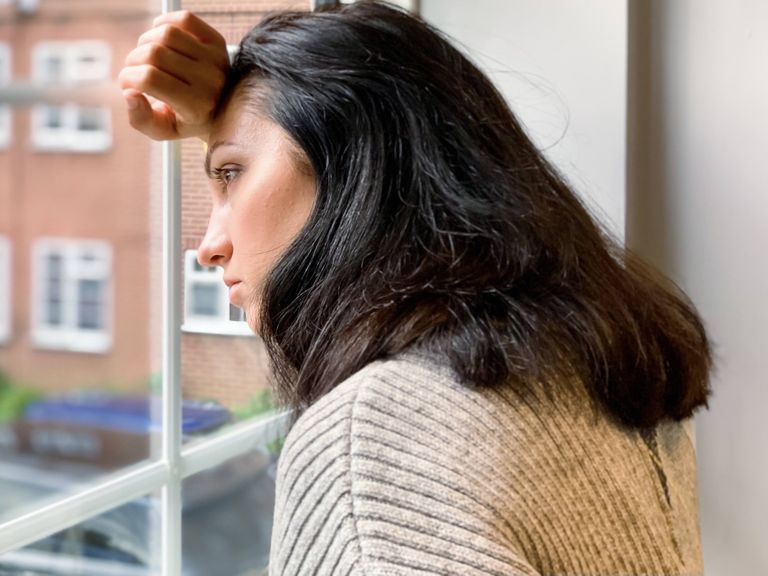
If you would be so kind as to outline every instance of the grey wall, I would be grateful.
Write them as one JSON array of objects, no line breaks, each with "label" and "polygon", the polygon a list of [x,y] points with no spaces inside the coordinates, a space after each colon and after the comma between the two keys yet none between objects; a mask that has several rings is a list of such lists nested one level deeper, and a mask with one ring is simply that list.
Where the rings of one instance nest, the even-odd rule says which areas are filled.
[{"label": "grey wall", "polygon": [[625,185],[627,14],[627,0],[547,0],[420,0],[421,15],[463,44],[466,52],[479,63],[501,89],[533,139],[556,164],[614,233],[623,237],[625,205]]}]

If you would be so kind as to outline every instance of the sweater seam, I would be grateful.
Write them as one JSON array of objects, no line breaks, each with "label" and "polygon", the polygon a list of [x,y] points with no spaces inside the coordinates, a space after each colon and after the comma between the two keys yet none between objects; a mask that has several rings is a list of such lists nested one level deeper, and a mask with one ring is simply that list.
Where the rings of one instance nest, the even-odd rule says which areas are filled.
[{"label": "sweater seam", "polygon": [[358,525],[358,518],[355,509],[354,474],[352,467],[352,440],[353,428],[355,417],[355,411],[360,393],[360,388],[364,385],[365,379],[359,385],[355,387],[355,392],[350,405],[350,409],[349,428],[347,436],[347,458],[348,456],[347,469],[349,478],[350,488],[349,492],[350,496],[350,506],[355,539],[357,543],[358,553],[358,559],[353,563],[360,567],[360,574],[365,574],[365,561],[360,531]]}]

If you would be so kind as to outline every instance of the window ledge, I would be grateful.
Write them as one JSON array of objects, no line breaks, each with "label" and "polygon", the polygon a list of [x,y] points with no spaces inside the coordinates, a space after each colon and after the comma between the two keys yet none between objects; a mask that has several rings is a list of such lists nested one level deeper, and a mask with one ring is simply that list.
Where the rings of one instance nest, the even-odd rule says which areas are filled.
[{"label": "window ledge", "polygon": [[192,321],[186,321],[181,328],[182,332],[187,333],[216,335],[227,336],[236,336],[255,337],[256,335],[251,331],[246,322],[214,322]]},{"label": "window ledge", "polygon": [[112,342],[109,334],[70,330],[38,330],[32,333],[32,344],[36,349],[83,353],[104,354],[110,351]]}]

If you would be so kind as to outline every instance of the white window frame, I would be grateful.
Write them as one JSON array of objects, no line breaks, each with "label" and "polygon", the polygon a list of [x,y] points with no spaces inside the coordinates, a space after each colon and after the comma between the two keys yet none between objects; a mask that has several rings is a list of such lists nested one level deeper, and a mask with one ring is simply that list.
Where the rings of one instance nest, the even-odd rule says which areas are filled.
[{"label": "white window frame", "polygon": [[[193,250],[186,250],[184,256],[184,298],[185,304],[184,323],[181,329],[185,332],[240,336],[254,336],[245,320],[230,320],[230,303],[227,289],[223,279],[223,269],[219,267],[203,267],[201,271],[197,261],[197,252]],[[205,315],[195,315],[192,296],[194,284],[215,286],[218,291],[218,315],[214,317]]]},{"label": "white window frame", "polygon": [[[10,145],[12,132],[12,117],[10,105],[0,105],[0,150],[6,149]],[[11,82],[12,77],[11,66],[11,49],[9,44],[4,42],[0,42],[0,87]]]},{"label": "white window frame", "polygon": [[[108,106],[85,107],[70,103],[60,105],[40,104],[33,107],[31,117],[31,138],[34,149],[41,151],[62,151],[88,153],[101,152],[111,149],[112,141],[111,110]],[[110,75],[111,49],[107,42],[92,40],[84,40],[71,42],[49,41],[40,42],[34,46],[32,57],[32,74],[34,82],[40,84],[53,84],[59,86],[72,86],[84,83],[109,81]],[[96,108],[101,126],[101,130],[83,130],[79,128],[80,120],[89,108]],[[61,59],[61,78],[50,78],[44,62],[51,58]],[[52,108],[59,108],[61,115],[61,126],[54,128],[47,124],[48,111]],[[84,63],[84,59],[92,60]]]},{"label": "white window frame", "polygon": [[[33,276],[31,284],[34,288],[32,304],[32,343],[36,348],[93,353],[107,353],[112,347],[112,285],[112,248],[107,242],[95,240],[43,238],[36,241],[33,248]],[[86,330],[77,327],[78,301],[77,282],[84,279],[93,279],[105,282],[104,297],[103,328],[99,330]],[[62,258],[62,325],[51,325],[46,320],[46,303],[48,299],[48,271],[45,264],[50,254],[59,254]],[[93,254],[97,258],[89,263],[84,263],[81,258],[84,253]]]},{"label": "white window frame", "polygon": [[12,287],[11,276],[12,272],[10,240],[4,236],[0,236],[0,345],[5,344],[10,339],[12,322],[11,309],[11,293]]},{"label": "white window frame", "polygon": [[[45,41],[39,42],[33,47],[32,58],[32,77],[34,82],[42,84],[63,84],[67,86],[77,85],[86,82],[101,82],[110,79],[111,61],[111,48],[108,42],[98,40],[81,40],[77,41]],[[61,59],[63,64],[62,73],[62,78],[58,80],[50,78],[46,73],[43,61],[52,56]],[[88,58],[94,60],[89,63],[82,62],[83,58]]]},{"label": "white window frame", "polygon": [[[163,297],[162,386],[156,402],[158,409],[153,416],[160,425],[158,437],[152,439],[152,446],[159,448],[152,459],[99,479],[72,494],[64,494],[42,502],[35,509],[22,511],[18,516],[0,523],[0,554],[18,549],[131,501],[159,491],[161,495],[160,520],[157,537],[152,539],[158,546],[158,565],[151,568],[151,573],[163,576],[180,576],[182,572],[181,559],[181,517],[182,507],[181,486],[185,478],[262,447],[285,435],[290,416],[288,411],[264,418],[236,424],[189,444],[181,445],[181,335],[182,313],[180,296],[182,287],[181,208],[180,145],[176,142],[165,142],[163,146]],[[163,12],[174,11],[180,9],[180,0],[163,0]]]}]

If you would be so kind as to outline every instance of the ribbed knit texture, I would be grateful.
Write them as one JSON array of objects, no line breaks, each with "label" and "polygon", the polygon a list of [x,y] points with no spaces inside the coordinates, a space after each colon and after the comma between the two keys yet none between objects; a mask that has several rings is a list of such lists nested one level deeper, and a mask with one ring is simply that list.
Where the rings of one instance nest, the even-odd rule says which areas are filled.
[{"label": "ribbed knit texture", "polygon": [[597,407],[581,384],[561,385],[525,394],[510,386],[487,390],[462,386],[449,368],[410,352],[393,359],[372,363],[328,393],[303,414],[288,435],[278,465],[276,502],[269,575],[274,576],[315,575],[577,575],[582,576],[699,575],[703,573],[699,538],[694,447],[682,424],[669,422],[647,433],[618,424]]}]

